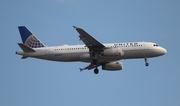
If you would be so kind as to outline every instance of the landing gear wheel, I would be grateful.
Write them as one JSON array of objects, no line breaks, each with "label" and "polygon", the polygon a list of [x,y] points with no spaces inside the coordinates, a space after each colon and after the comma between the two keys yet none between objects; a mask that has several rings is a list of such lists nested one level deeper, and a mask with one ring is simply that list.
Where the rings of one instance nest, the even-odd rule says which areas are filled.
[{"label": "landing gear wheel", "polygon": [[147,62],[144,64],[147,66],[149,66],[149,63]]},{"label": "landing gear wheel", "polygon": [[148,57],[143,58],[145,59],[145,66],[149,66],[149,64],[147,58]]},{"label": "landing gear wheel", "polygon": [[98,74],[99,72],[98,68],[95,68],[94,70],[94,74]]},{"label": "landing gear wheel", "polygon": [[97,59],[93,59],[93,64],[96,65],[97,63]]}]

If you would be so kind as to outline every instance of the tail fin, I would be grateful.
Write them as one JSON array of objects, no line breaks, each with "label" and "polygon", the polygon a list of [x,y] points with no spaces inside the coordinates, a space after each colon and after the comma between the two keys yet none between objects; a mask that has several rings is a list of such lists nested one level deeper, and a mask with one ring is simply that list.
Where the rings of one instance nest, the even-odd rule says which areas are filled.
[{"label": "tail fin", "polygon": [[31,32],[24,26],[20,26],[18,27],[22,40],[22,42],[27,46],[33,48],[38,48],[45,47],[45,45]]}]

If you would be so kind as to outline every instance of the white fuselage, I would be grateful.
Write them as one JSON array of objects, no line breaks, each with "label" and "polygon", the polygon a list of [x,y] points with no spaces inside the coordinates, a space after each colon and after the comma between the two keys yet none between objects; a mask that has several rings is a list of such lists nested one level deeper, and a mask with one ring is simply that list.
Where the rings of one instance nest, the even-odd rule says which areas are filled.
[{"label": "white fuselage", "polygon": [[[35,48],[33,49],[37,52],[28,52],[18,51],[15,53],[26,57],[30,57],[48,60],[64,62],[82,61],[83,62],[91,62],[93,59],[94,58],[90,56],[89,49],[84,45],[75,45],[67,46],[69,45],[65,45],[61,46],[57,46],[47,47]],[[105,62],[116,61],[121,59],[125,59],[142,58],[147,57],[147,58],[151,57],[155,57],[163,55],[166,53],[166,50],[163,48],[154,43],[150,42],[130,42],[126,43],[118,43],[104,44],[106,47],[111,48],[119,48],[123,51],[123,55],[115,56],[98,56],[98,62]]]}]

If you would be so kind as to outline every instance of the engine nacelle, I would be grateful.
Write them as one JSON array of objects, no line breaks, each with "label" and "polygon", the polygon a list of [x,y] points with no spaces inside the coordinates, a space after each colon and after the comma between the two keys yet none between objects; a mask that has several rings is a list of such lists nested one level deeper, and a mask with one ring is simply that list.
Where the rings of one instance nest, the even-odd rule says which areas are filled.
[{"label": "engine nacelle", "polygon": [[115,71],[122,70],[123,66],[122,62],[109,62],[109,63],[102,65],[102,70]]},{"label": "engine nacelle", "polygon": [[124,55],[124,52],[119,48],[107,48],[109,49],[105,49],[101,54],[101,55],[106,56],[120,56]]}]

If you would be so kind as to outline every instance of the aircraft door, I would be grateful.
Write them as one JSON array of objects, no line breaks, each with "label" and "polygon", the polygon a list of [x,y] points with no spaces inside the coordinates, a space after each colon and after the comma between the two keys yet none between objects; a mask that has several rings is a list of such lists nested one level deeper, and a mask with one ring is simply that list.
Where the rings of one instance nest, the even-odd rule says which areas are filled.
[{"label": "aircraft door", "polygon": [[149,47],[148,43],[144,43],[143,46],[144,49],[149,49]]}]

